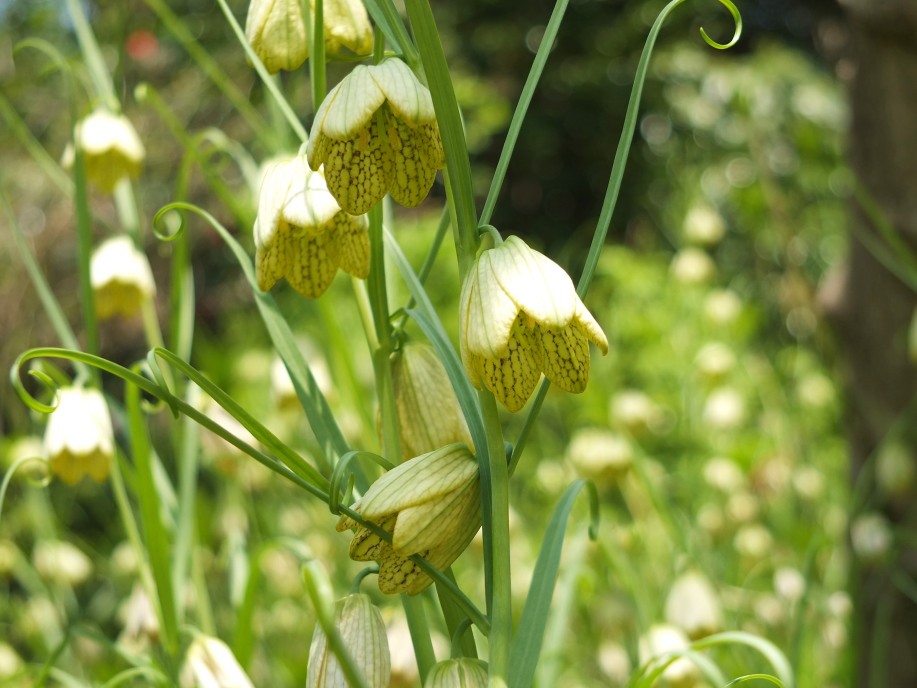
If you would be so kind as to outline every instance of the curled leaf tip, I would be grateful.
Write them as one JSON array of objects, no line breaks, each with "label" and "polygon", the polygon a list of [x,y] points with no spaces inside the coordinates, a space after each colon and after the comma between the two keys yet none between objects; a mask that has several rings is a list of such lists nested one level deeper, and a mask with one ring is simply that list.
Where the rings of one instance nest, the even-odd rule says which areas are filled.
[{"label": "curled leaf tip", "polygon": [[733,47],[738,41],[741,35],[743,24],[741,15],[738,9],[731,0],[718,0],[722,5],[728,9],[733,18],[735,26],[734,34],[730,41],[726,43],[720,43],[711,38],[702,26],[700,29],[700,33],[704,41],[710,46],[716,49],[723,50]]}]

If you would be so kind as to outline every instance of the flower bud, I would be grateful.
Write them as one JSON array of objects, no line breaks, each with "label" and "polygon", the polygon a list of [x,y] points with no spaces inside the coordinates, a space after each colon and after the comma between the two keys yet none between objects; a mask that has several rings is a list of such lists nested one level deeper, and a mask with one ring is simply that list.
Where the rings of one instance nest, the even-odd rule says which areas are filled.
[{"label": "flower bud", "polygon": [[188,649],[180,676],[180,688],[254,688],[253,684],[227,645],[217,638],[201,635],[196,638]]},{"label": "flower bud", "polygon": [[470,432],[445,369],[430,345],[408,342],[392,359],[392,382],[400,433],[403,458],[408,459],[434,450],[445,445],[460,442],[473,447]]},{"label": "flower bud", "polygon": [[687,571],[676,579],[666,600],[665,611],[666,620],[671,624],[680,628],[693,640],[718,632],[723,626],[722,614],[719,601],[713,588],[707,578],[697,571]]},{"label": "flower bud", "polygon": [[93,253],[90,265],[90,272],[97,317],[102,320],[118,315],[129,317],[139,313],[144,303],[155,296],[156,289],[151,269],[145,254],[137,249],[130,238],[126,236],[120,236],[105,241]]},{"label": "flower bud", "polygon": [[[98,109],[77,123],[74,135],[75,144],[82,152],[87,179],[104,192],[111,193],[119,181],[125,177],[136,178],[139,174],[145,155],[145,150],[135,130],[128,119],[122,115],[117,115],[102,109]],[[73,147],[69,145],[64,153],[62,162],[65,167],[71,168],[75,159]]]},{"label": "flower bud", "polygon": [[[345,647],[370,688],[388,688],[391,679],[390,656],[385,627],[380,614],[367,594],[352,594],[335,602],[334,624]],[[306,688],[348,688],[349,684],[336,656],[329,645],[327,636],[321,626],[317,623],[310,648]]]},{"label": "flower bud", "polygon": [[406,593],[417,594],[433,582],[409,556],[420,555],[436,568],[445,569],[464,551],[481,525],[480,484],[477,461],[464,444],[452,444],[402,463],[379,478],[352,508],[364,518],[392,534],[392,543],[388,542],[347,516],[342,516],[336,528],[340,532],[349,529],[356,531],[348,553],[354,561],[377,560],[381,566],[378,576],[380,590],[386,594]]},{"label": "flower bud", "polygon": [[438,663],[430,670],[424,683],[424,688],[486,688],[488,684],[488,673],[486,665],[483,661],[466,657],[448,660]]},{"label": "flower bud", "polygon": [[113,431],[107,406],[101,393],[97,390],[66,386],[58,391],[58,405],[52,413],[47,425],[44,438],[44,453],[49,462],[51,473],[69,484],[75,484],[86,474],[96,481],[101,482],[107,478],[114,453]]}]

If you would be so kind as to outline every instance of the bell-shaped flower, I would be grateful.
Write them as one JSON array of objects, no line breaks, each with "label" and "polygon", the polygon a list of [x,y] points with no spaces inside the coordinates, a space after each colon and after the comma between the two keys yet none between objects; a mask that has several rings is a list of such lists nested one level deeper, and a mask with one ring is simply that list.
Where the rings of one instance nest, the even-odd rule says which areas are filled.
[{"label": "bell-shaped flower", "polygon": [[[391,677],[391,661],[385,627],[380,614],[367,594],[352,594],[335,602],[334,623],[343,645],[350,654],[356,667],[362,674],[370,688],[389,688]],[[350,685],[336,656],[329,645],[327,636],[321,626],[317,623],[310,648],[306,688],[348,688]]]},{"label": "bell-shaped flower", "polygon": [[[138,135],[128,119],[122,115],[117,115],[103,109],[98,109],[77,123],[74,138],[76,146],[82,151],[87,179],[104,192],[111,193],[119,181],[125,177],[135,178],[139,175],[142,164],[145,158],[145,149]],[[62,160],[65,167],[72,167],[75,158],[73,147],[68,145]]]},{"label": "bell-shaped flower", "polygon": [[483,661],[466,657],[451,659],[438,663],[430,670],[424,682],[424,688],[486,688],[488,684],[488,673],[486,665]]},{"label": "bell-shaped flower", "polygon": [[222,641],[217,638],[201,635],[192,642],[187,652],[184,664],[179,677],[180,688],[254,688],[250,679],[233,654],[231,649]]},{"label": "bell-shaped flower", "polygon": [[402,347],[394,356],[392,362],[392,379],[396,410],[399,426],[403,458],[408,459],[434,450],[447,444],[461,442],[473,448],[470,432],[444,367],[432,348],[426,344],[411,342]]},{"label": "bell-shaped flower", "polygon": [[[281,70],[291,71],[301,66],[309,56],[309,44],[302,0],[252,0],[247,15],[245,30],[247,40],[270,73],[276,73]],[[366,55],[372,51],[373,33],[366,10],[360,0],[323,0],[323,34],[326,56],[333,57],[344,55],[344,48],[358,55]],[[315,1],[311,0],[308,7],[314,12]]]},{"label": "bell-shaped flower", "polygon": [[445,166],[444,153],[430,93],[404,62],[396,58],[390,58],[377,65],[359,65],[330,91],[316,113],[307,149],[308,162],[314,171],[324,164],[328,188],[346,212],[356,215],[365,213],[389,193],[400,204],[414,208],[425,198],[432,186],[437,170]]},{"label": "bell-shaped flower", "polygon": [[132,240],[126,236],[119,236],[103,242],[93,253],[90,265],[90,274],[97,316],[103,320],[118,314],[127,317],[140,313],[143,303],[155,297],[156,289],[152,272],[145,254],[136,248]]},{"label": "bell-shaped flower", "polygon": [[260,289],[267,291],[283,276],[297,292],[308,298],[316,298],[327,290],[339,268],[356,277],[365,279],[369,272],[369,245],[368,222],[365,216],[353,216],[344,212],[329,192],[322,173],[309,170],[304,157],[300,155],[275,163],[265,174],[260,193],[258,211],[254,227],[257,281]]},{"label": "bell-shaped flower", "polygon": [[518,237],[512,236],[497,246],[482,252],[465,278],[460,303],[460,348],[463,362],[473,384],[478,388],[485,387],[509,410],[515,412],[523,406],[534,390],[542,372],[551,382],[567,392],[578,393],[584,390],[588,380],[590,360],[589,341],[594,342],[604,355],[608,348],[606,336],[578,296],[570,278],[559,266],[542,254],[530,248]]},{"label": "bell-shaped flower", "polygon": [[49,462],[50,472],[69,484],[75,484],[86,475],[100,483],[107,478],[114,455],[114,441],[111,421],[106,403],[101,393],[97,390],[66,386],[58,391],[58,404],[49,419],[44,436],[44,453]]},{"label": "bell-shaped flower", "polygon": [[391,543],[344,515],[337,525],[338,532],[353,528],[355,534],[348,553],[354,561],[377,561],[381,567],[378,576],[380,590],[386,594],[406,593],[414,595],[431,585],[432,580],[409,556],[420,555],[436,568],[444,569],[451,565],[468,545],[481,525],[480,486],[477,461],[464,444],[451,444],[403,463],[381,476],[352,508],[365,520],[374,523],[393,535]]}]

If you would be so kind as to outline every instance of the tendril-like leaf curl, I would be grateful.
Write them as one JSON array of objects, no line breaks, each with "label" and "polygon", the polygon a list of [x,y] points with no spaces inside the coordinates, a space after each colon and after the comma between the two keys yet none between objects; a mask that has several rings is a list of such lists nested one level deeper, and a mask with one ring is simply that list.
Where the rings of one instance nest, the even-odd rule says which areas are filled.
[{"label": "tendril-like leaf curl", "polygon": [[738,9],[731,0],[718,0],[732,15],[735,27],[734,34],[731,40],[725,44],[714,41],[708,34],[702,26],[700,29],[700,33],[704,41],[713,48],[722,50],[733,47],[738,41],[742,33],[743,23],[741,15]]},{"label": "tendril-like leaf curl", "polygon": [[[354,450],[343,454],[333,469],[330,485],[329,511],[335,516],[341,513],[342,502],[345,495],[350,493],[353,487],[353,472],[348,468],[352,460],[359,458],[366,458],[387,470],[392,469],[393,465],[381,456],[372,452],[359,450]],[[348,483],[347,490],[341,489],[345,479]]]}]

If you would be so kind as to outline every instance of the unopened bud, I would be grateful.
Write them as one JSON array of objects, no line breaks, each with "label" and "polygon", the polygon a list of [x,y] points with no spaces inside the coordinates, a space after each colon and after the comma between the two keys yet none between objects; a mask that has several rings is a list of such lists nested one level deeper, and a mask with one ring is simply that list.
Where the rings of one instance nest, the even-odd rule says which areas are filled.
[{"label": "unopened bud", "polygon": [[[350,654],[357,669],[361,672],[370,688],[388,688],[391,677],[390,656],[385,627],[380,614],[367,594],[352,594],[335,602],[334,623],[343,645]],[[329,645],[327,636],[320,625],[316,625],[310,650],[306,688],[346,688],[350,685],[336,656]]]}]

